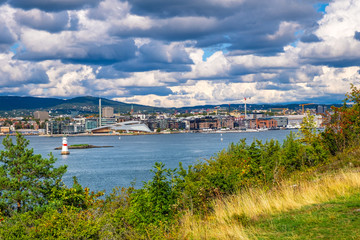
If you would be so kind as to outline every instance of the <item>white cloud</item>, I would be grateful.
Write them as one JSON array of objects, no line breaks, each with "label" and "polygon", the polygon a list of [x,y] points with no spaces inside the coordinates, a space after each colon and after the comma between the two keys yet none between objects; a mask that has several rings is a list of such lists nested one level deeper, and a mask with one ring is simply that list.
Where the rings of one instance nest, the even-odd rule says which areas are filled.
[{"label": "white cloud", "polygon": [[[360,1],[350,0],[332,0],[320,20],[314,10],[311,2],[297,11],[299,1],[274,0],[263,2],[227,0],[223,1],[208,0],[201,2],[185,1],[186,9],[169,1],[160,8],[150,8],[147,1],[103,0],[97,6],[59,12],[53,9],[49,12],[37,10],[19,10],[6,5],[0,6],[0,79],[0,94],[28,94],[38,96],[57,96],[66,97],[84,95],[99,95],[144,104],[171,107],[204,104],[239,103],[243,97],[251,97],[251,103],[299,101],[316,98],[332,101],[334,95],[341,95],[349,90],[350,83],[359,84],[360,41],[354,38],[356,32],[360,32]],[[302,32],[316,35],[322,41],[314,42],[298,42]],[[205,49],[211,49],[214,53],[204,61]],[[254,19],[248,18],[249,13],[263,14]],[[264,12],[262,4],[272,7]]]},{"label": "white cloud", "polygon": [[30,91],[31,94],[37,96],[49,96],[66,97],[84,95],[90,95],[95,92],[85,84],[88,82],[90,82],[95,79],[95,76],[92,68],[88,66],[71,64],[64,65],[57,61],[47,61],[42,63],[48,69],[47,73],[49,77],[49,83],[41,85],[35,88]]},{"label": "white cloud", "polygon": [[322,19],[318,22],[319,26],[315,33],[322,41],[313,43],[305,43],[299,44],[300,51],[299,55],[308,62],[318,64],[328,64],[338,66],[345,66],[358,65],[360,61],[356,61],[360,56],[360,42],[354,38],[356,31],[360,31],[360,1],[344,0],[338,0],[330,3],[326,9],[326,13]]},{"label": "white cloud", "polygon": [[48,83],[48,77],[45,72],[45,69],[41,65],[28,62],[20,61],[12,59],[13,55],[12,52],[8,54],[0,54],[0,87],[15,87],[23,85],[32,83],[37,84]]}]

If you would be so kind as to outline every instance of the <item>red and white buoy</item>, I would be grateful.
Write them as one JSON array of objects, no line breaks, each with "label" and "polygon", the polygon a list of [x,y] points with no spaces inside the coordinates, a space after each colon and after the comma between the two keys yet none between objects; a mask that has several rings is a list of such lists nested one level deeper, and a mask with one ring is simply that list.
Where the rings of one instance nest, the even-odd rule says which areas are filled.
[{"label": "red and white buoy", "polygon": [[63,137],[62,140],[62,148],[61,155],[69,155],[70,153],[68,149],[67,141],[67,137]]}]

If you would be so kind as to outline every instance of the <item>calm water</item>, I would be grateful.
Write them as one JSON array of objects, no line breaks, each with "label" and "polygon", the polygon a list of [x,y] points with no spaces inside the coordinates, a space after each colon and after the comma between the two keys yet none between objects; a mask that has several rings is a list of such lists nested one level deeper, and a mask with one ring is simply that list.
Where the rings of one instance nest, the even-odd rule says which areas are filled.
[{"label": "calm water", "polygon": [[[95,191],[104,190],[109,194],[114,186],[128,187],[133,180],[136,187],[142,187],[142,181],[148,181],[152,176],[150,171],[155,162],[163,162],[167,168],[177,168],[179,161],[183,163],[184,167],[193,164],[198,160],[207,159],[228,146],[232,142],[236,142],[245,137],[249,143],[255,138],[262,140],[271,139],[276,139],[282,142],[290,131],[286,130],[279,130],[273,131],[238,133],[208,134],[193,133],[181,134],[154,135],[134,136],[121,136],[120,140],[118,136],[68,137],[68,144],[89,144],[101,146],[115,146],[111,148],[102,148],[70,150],[70,155],[66,156],[60,155],[60,150],[54,150],[55,147],[61,146],[62,139],[57,137],[49,137],[29,136],[26,138],[30,140],[30,146],[36,154],[40,154],[46,157],[51,151],[58,160],[56,165],[68,165],[68,170],[64,177],[64,181],[68,186],[72,186],[72,176],[77,176],[81,184]],[[1,144],[0,148],[2,151],[3,147]],[[0,137],[1,142],[4,137]]]}]

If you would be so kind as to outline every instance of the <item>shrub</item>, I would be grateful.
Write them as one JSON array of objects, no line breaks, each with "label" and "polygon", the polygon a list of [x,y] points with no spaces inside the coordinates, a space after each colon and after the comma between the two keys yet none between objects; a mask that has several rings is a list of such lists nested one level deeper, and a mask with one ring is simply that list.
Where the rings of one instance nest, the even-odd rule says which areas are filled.
[{"label": "shrub", "polygon": [[140,229],[142,229],[149,224],[153,224],[156,226],[161,225],[161,223],[168,223],[172,221],[176,212],[175,207],[178,195],[174,185],[175,184],[174,179],[175,170],[164,169],[164,163],[155,163],[155,170],[151,170],[154,174],[153,179],[144,184],[143,188],[134,191],[130,196],[129,212],[125,216],[128,220],[130,224]]}]

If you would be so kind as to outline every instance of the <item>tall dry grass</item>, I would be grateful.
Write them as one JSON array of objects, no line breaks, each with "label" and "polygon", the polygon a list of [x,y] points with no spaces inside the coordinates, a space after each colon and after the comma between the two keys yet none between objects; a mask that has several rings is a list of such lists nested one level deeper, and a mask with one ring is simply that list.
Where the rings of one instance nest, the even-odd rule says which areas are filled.
[{"label": "tall dry grass", "polygon": [[250,223],[260,218],[281,212],[299,208],[303,206],[325,202],[340,196],[346,196],[360,189],[360,172],[355,170],[320,177],[315,180],[298,182],[297,184],[291,184],[283,183],[277,187],[267,191],[259,189],[250,189],[244,190],[232,196],[221,199],[217,199],[214,203],[214,212],[208,216],[201,219],[197,216],[193,215],[189,212],[182,219],[182,234],[180,238],[187,239],[250,239],[254,232],[259,230],[253,228]]}]

